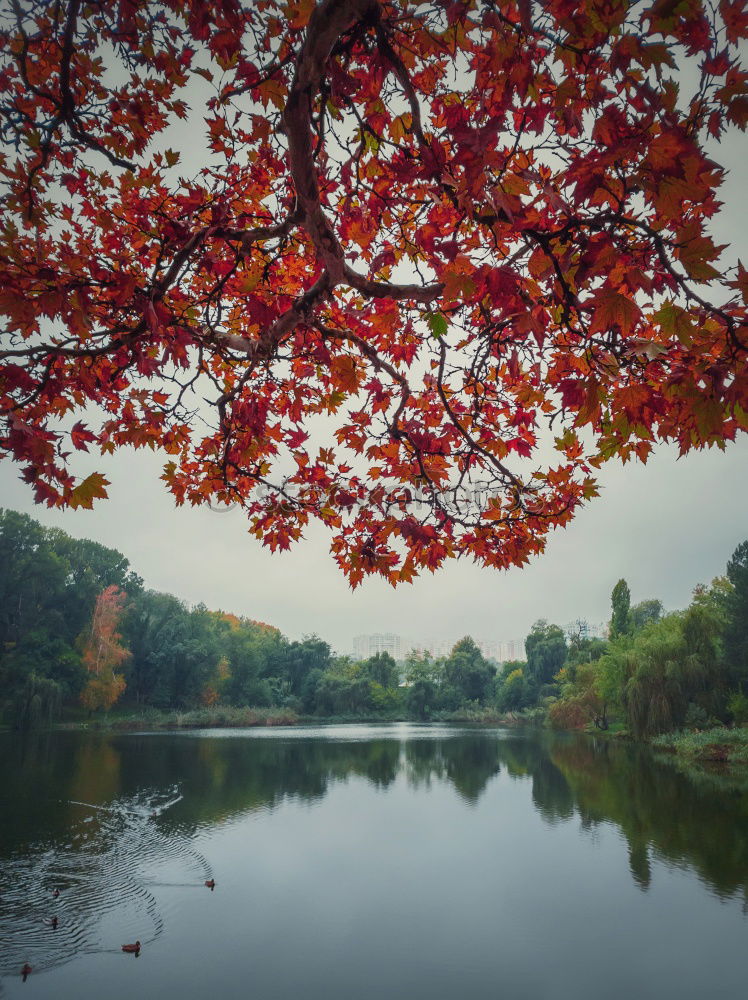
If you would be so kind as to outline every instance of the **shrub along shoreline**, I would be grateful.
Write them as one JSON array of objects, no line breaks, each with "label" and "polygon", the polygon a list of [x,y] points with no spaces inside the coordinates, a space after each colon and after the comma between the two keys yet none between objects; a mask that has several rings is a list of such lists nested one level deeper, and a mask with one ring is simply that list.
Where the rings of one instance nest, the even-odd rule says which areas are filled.
[{"label": "shrub along shoreline", "polygon": [[[170,730],[212,728],[241,728],[344,724],[384,724],[398,722],[420,722],[403,713],[388,714],[376,713],[342,713],[324,716],[305,714],[285,708],[215,705],[196,709],[164,712],[148,707],[142,711],[116,712],[89,718],[70,718],[49,726],[53,730],[100,730],[123,731],[146,728]],[[428,721],[488,727],[493,726],[514,726],[527,724],[528,718],[503,714],[489,707],[481,708],[477,707],[439,713]]]},{"label": "shrub along shoreline", "polygon": [[748,766],[748,727],[729,728],[725,727],[715,727],[705,730],[685,731],[663,734],[652,739],[651,744],[655,749],[676,755],[691,763],[702,764],[720,764]]},{"label": "shrub along shoreline", "polygon": [[[379,714],[344,714],[327,716],[305,715],[287,709],[238,707],[217,705],[188,711],[162,712],[149,708],[139,712],[65,721],[51,726],[51,730],[125,732],[144,729],[175,730],[310,726],[325,726],[339,724],[381,724],[418,721],[401,714],[386,716]],[[613,728],[602,732],[592,726],[581,732],[585,735],[649,745],[654,751],[673,756],[691,765],[721,766],[733,768],[748,767],[748,726],[714,726],[708,729],[682,730],[648,738],[637,739],[625,729]],[[551,728],[546,717],[537,711],[505,714],[489,708],[480,708],[441,713],[429,722],[474,726],[478,728],[540,726]]]}]

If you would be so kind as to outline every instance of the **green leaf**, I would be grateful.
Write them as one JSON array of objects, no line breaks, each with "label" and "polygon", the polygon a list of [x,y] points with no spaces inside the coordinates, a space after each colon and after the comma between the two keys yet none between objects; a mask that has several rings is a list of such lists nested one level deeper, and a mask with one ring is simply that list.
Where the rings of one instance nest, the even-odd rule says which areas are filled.
[{"label": "green leaf", "polygon": [[367,148],[375,154],[378,152],[380,144],[379,139],[372,132],[365,130],[363,134],[364,142]]},{"label": "green leaf", "polygon": [[436,313],[428,312],[426,318],[428,323],[433,337],[438,339],[443,337],[447,333],[448,327],[448,323],[446,317],[441,313]]},{"label": "green leaf", "polygon": [[671,302],[666,302],[654,315],[664,333],[669,336],[674,336],[686,347],[690,347],[692,342],[692,335],[694,331],[694,326],[691,318],[687,311]]},{"label": "green leaf", "polygon": [[738,424],[745,430],[748,430],[748,412],[743,409],[737,401],[733,408],[733,415]]}]

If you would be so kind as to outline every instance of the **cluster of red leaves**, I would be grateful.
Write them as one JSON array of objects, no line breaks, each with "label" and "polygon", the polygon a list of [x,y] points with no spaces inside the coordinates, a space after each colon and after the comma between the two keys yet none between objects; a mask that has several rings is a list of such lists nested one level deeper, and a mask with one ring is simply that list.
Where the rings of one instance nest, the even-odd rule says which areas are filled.
[{"label": "cluster of red leaves", "polygon": [[[646,458],[657,441],[676,441],[682,451],[725,442],[748,427],[746,271],[724,266],[709,232],[724,171],[704,153],[704,142],[748,121],[746,78],[735,53],[748,25],[740,0],[707,4],[697,0],[494,0],[258,0],[254,3],[123,0],[116,6],[34,1],[2,24],[3,229],[0,239],[0,311],[6,319],[0,362],[1,447],[20,464],[40,503],[90,506],[107,484],[97,473],[78,483],[69,469],[70,450],[149,446],[170,454],[163,477],[179,502],[243,503],[254,533],[272,548],[287,548],[316,517],[333,529],[332,553],[353,584],[374,572],[397,584],[460,554],[497,567],[523,563],[595,493],[594,468],[612,456]],[[199,152],[166,149],[166,127],[183,118],[206,142]],[[213,87],[199,120],[188,108]]]}]

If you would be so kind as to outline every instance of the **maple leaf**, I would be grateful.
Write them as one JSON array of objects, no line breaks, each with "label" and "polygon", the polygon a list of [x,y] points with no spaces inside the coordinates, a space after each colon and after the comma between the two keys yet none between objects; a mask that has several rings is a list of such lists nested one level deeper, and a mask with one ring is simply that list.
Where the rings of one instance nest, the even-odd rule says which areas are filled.
[{"label": "maple leaf", "polygon": [[340,388],[347,393],[351,393],[357,390],[359,382],[355,360],[351,356],[345,355],[334,357],[331,362],[331,370]]},{"label": "maple leaf", "polygon": [[448,322],[442,313],[427,313],[426,317],[432,336],[438,339],[446,335],[448,328]]},{"label": "maple leaf", "polygon": [[691,278],[703,283],[719,276],[719,271],[708,262],[718,257],[723,247],[715,247],[712,241],[707,237],[694,236],[686,241],[683,245],[679,247],[677,253],[680,261]]},{"label": "maple leaf", "polygon": [[72,428],[70,434],[73,445],[76,449],[81,450],[88,451],[88,444],[97,440],[96,435],[85,428],[85,426],[80,420]]},{"label": "maple leaf", "polygon": [[625,337],[632,332],[641,316],[641,311],[634,301],[628,297],[608,287],[604,287],[593,296],[592,315],[589,328],[591,334],[608,331],[616,326]]},{"label": "maple leaf", "polygon": [[675,336],[684,346],[690,347],[695,330],[695,326],[691,317],[687,310],[672,302],[667,302],[654,314],[654,318],[659,324],[664,334],[669,337]]},{"label": "maple leaf", "polygon": [[86,509],[92,509],[94,500],[108,497],[106,489],[110,482],[101,474],[95,471],[70,491],[67,501],[71,508],[76,509],[82,507]]}]

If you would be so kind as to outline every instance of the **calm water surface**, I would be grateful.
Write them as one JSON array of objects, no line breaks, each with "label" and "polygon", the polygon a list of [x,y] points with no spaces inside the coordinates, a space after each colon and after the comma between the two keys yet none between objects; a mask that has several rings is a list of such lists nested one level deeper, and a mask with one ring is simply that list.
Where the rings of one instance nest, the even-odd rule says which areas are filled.
[{"label": "calm water surface", "polygon": [[[0,735],[0,997],[5,998],[229,998],[332,1000],[498,998],[509,1000],[744,998],[748,979],[748,783],[720,775],[694,777],[638,748],[535,731],[479,730],[403,725],[124,735],[60,733],[30,738]],[[140,939],[141,956],[124,955],[119,945]],[[25,961],[35,970],[24,984],[19,973]]]}]

